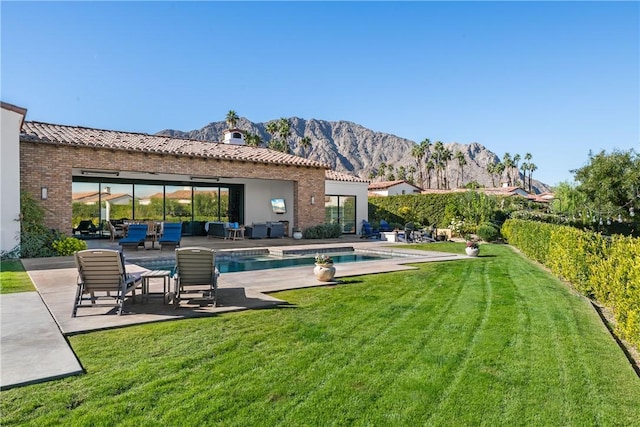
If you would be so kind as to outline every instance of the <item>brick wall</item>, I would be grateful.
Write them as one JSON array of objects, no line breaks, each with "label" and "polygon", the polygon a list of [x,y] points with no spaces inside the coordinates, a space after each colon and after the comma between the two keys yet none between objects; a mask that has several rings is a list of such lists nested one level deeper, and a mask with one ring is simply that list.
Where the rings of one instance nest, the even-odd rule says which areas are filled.
[{"label": "brick wall", "polygon": [[[121,150],[78,147],[27,142],[20,142],[20,156],[21,190],[30,193],[34,199],[39,200],[45,211],[45,220],[47,227],[57,229],[71,235],[72,227],[72,168],[79,168],[176,174],[189,174],[201,176],[216,176],[286,180],[294,182],[294,223],[303,228],[324,223],[324,169],[285,165],[278,165],[228,160],[209,159],[196,157],[160,154],[131,152]],[[48,187],[48,200],[40,200],[42,185]],[[315,205],[310,204],[312,195],[315,197]]]}]

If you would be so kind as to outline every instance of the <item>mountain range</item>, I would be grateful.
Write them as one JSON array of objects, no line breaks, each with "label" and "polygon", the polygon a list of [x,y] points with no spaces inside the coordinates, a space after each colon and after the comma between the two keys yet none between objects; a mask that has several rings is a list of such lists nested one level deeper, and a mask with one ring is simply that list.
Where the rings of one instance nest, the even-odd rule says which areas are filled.
[{"label": "mountain range", "polygon": [[[424,185],[421,185],[416,160],[412,155],[412,150],[417,142],[387,133],[377,132],[350,121],[330,121],[292,117],[288,119],[291,126],[291,133],[289,139],[291,153],[325,163],[338,172],[344,172],[373,181],[387,180],[390,175],[379,176],[380,167],[384,162],[387,172],[392,168],[395,178],[401,166],[408,173],[411,167],[417,168],[413,176],[416,185],[429,188],[428,175],[423,163],[423,171]],[[448,149],[454,154],[459,151],[463,153],[466,163],[461,169],[457,160],[453,159],[448,162],[445,172],[448,187],[462,186],[473,181],[485,187],[499,186],[508,179],[506,170],[502,176],[491,176],[487,170],[487,164],[499,162],[501,158],[481,144],[444,143],[444,147]],[[212,122],[200,129],[185,131],[169,129],[163,130],[155,134],[182,138],[215,142],[223,141],[223,132],[229,127],[225,121]],[[239,117],[235,127],[259,136],[263,142],[268,142],[272,137],[266,130],[267,123],[254,123],[243,117]],[[532,192],[537,193],[549,191],[551,187],[532,178]],[[528,176],[525,184],[522,172],[513,170],[511,175],[524,187],[528,187]],[[309,148],[301,148],[300,143],[303,137],[308,137],[312,143]],[[435,173],[432,171],[431,188],[437,188]]]}]

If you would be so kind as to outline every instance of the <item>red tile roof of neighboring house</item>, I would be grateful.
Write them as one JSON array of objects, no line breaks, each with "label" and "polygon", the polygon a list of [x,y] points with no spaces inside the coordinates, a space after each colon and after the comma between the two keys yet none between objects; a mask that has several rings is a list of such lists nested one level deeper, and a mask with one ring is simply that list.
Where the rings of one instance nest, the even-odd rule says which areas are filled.
[{"label": "red tile roof of neighboring house", "polygon": [[[99,192],[77,192],[72,194],[72,201],[81,201],[85,203],[90,202],[98,202],[99,198]],[[100,197],[102,201],[108,201],[124,197],[132,197],[128,194],[124,193],[112,193],[114,194],[107,193],[103,193]]]},{"label": "red tile roof of neighboring house", "polygon": [[151,153],[202,157],[225,160],[312,167],[327,169],[330,167],[320,162],[266,148],[210,142],[147,134],[98,129],[75,126],[69,126],[30,121],[25,121],[22,128],[21,141],[62,145],[79,146],[110,149]]},{"label": "red tile roof of neighboring house", "polygon": [[331,170],[325,170],[325,179],[330,180],[336,181],[355,182],[368,183],[369,181],[350,174],[335,171]]},{"label": "red tile roof of neighboring house", "polygon": [[407,182],[403,180],[396,180],[394,181],[389,181],[371,182],[368,187],[369,190],[380,190],[387,189],[394,186],[399,184],[406,183],[416,188],[420,188],[414,185]]}]

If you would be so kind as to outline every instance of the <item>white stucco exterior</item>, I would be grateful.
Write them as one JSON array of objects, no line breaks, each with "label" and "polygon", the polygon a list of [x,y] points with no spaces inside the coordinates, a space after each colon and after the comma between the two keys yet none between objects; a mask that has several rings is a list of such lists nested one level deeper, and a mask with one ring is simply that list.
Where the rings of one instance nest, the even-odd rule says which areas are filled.
[{"label": "white stucco exterior", "polygon": [[387,188],[375,189],[370,189],[369,192],[377,194],[383,196],[388,196],[408,194],[419,194],[421,190],[419,188],[412,185],[406,182],[400,182],[402,183],[395,184]]},{"label": "white stucco exterior", "polygon": [[2,103],[0,138],[0,251],[10,251],[20,244],[20,224],[18,220],[20,215],[20,168],[19,139],[20,129],[27,110],[7,104]]},{"label": "white stucco exterior", "polygon": [[325,180],[325,195],[354,196],[356,197],[356,233],[360,235],[362,222],[364,220],[368,221],[368,182],[353,182],[330,180]]}]

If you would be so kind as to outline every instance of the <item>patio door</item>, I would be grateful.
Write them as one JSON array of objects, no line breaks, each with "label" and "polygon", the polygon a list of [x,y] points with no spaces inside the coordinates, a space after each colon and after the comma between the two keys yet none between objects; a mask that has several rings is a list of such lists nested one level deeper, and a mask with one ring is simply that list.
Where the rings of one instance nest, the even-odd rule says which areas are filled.
[{"label": "patio door", "polygon": [[340,224],[343,234],[356,234],[356,196],[341,196],[337,195],[329,196],[325,196],[325,222],[331,224]]}]

